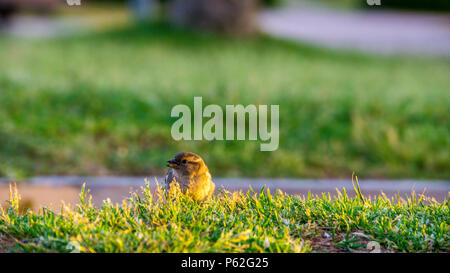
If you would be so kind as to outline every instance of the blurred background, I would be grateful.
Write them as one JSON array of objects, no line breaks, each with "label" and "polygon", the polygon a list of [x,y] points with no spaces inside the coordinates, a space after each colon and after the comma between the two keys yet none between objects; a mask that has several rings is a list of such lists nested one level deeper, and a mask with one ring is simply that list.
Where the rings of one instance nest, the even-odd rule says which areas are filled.
[{"label": "blurred background", "polygon": [[[292,1],[282,0],[36,0],[0,0],[0,178],[0,197],[3,202],[8,196],[8,183],[18,181],[31,198],[38,196],[42,201],[76,198],[81,183],[94,177],[159,177],[167,171],[165,162],[181,150],[199,153],[206,161],[214,177],[224,177],[223,184],[263,182],[257,178],[292,178],[282,183],[294,183],[303,178],[318,179],[332,188],[347,182],[354,171],[362,179],[381,181],[388,179],[423,179],[440,181],[427,183],[428,188],[438,184],[442,198],[448,196],[450,172],[450,28],[450,1],[350,0]],[[259,104],[280,104],[280,147],[275,152],[260,152],[259,141],[174,141],[169,133],[175,118],[169,117],[172,106],[179,104],[193,105],[193,96],[203,96],[203,104]],[[66,197],[57,185],[76,185]],[[137,184],[126,179],[115,184],[125,187]],[[308,180],[303,189],[310,189],[318,180]],[[106,187],[109,182],[102,180],[99,187]],[[109,197],[113,193],[104,191],[103,196]],[[255,180],[238,180],[245,177]]]}]

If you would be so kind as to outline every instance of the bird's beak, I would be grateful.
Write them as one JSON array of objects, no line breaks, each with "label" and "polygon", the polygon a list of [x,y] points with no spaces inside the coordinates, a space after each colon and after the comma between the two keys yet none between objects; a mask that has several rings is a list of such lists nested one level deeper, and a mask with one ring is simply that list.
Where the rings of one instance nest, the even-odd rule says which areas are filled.
[{"label": "bird's beak", "polygon": [[179,167],[179,163],[176,161],[174,160],[176,159],[171,159],[167,161],[168,164],[167,165],[168,167],[173,168],[177,168]]}]

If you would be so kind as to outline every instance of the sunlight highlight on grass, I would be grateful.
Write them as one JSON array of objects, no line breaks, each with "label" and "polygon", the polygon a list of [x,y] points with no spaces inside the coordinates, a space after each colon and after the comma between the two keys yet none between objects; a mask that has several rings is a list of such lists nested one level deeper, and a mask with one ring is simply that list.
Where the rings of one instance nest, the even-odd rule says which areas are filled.
[{"label": "sunlight highlight on grass", "polygon": [[[380,243],[384,251],[417,252],[436,252],[449,250],[449,201],[440,202],[423,196],[417,197],[414,192],[410,198],[396,200],[381,196],[373,199],[363,197],[356,179],[357,197],[350,198],[344,189],[333,198],[329,195],[298,197],[278,191],[273,195],[269,189],[263,189],[257,193],[251,188],[247,193],[222,190],[211,200],[201,203],[196,202],[180,192],[176,187],[167,192],[156,183],[156,188],[152,191],[148,180],[139,193],[134,193],[120,204],[114,204],[107,198],[100,207],[93,206],[91,195],[84,184],[81,190],[80,202],[76,207],[64,206],[59,213],[43,208],[37,213],[30,212],[20,213],[18,192],[11,187],[10,208],[2,208],[0,215],[0,233],[16,242],[14,247],[9,247],[8,251],[31,252],[70,252],[68,245],[78,245],[81,252],[290,252],[355,251],[365,250],[367,244],[372,241]],[[327,247],[322,242],[324,237],[329,237]]]}]

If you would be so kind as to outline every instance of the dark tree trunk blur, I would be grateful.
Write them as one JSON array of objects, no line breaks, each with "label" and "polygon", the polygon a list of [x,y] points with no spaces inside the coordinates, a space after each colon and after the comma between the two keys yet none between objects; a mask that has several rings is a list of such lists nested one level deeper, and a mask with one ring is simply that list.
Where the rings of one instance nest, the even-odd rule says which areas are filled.
[{"label": "dark tree trunk blur", "polygon": [[258,0],[173,0],[170,4],[169,18],[173,23],[198,29],[221,32],[233,35],[247,35],[257,31],[256,16],[258,5]]}]

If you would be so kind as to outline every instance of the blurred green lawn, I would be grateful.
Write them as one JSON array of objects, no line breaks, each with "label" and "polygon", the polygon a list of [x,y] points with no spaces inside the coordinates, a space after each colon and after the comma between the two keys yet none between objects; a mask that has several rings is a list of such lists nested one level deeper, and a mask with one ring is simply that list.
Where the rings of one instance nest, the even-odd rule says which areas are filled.
[{"label": "blurred green lawn", "polygon": [[[361,177],[377,177],[450,178],[450,124],[449,120],[450,98],[450,59],[431,59],[407,57],[377,57],[345,52],[339,53],[273,39],[262,36],[241,40],[178,30],[161,23],[153,23],[76,37],[35,40],[0,37],[0,176],[16,178],[35,175],[63,174],[98,175],[108,174],[133,175],[163,174],[166,160],[179,151],[193,151],[204,157],[214,176],[283,177],[349,177],[354,170]],[[259,141],[174,141],[169,132],[174,119],[170,117],[170,109],[178,103],[193,105],[193,96],[203,96],[203,104],[280,104],[280,148],[274,152],[259,152]]]}]

